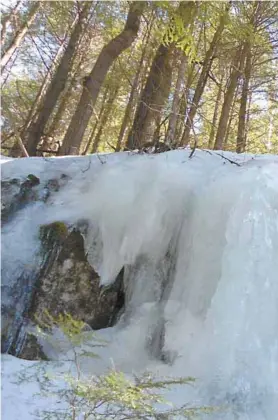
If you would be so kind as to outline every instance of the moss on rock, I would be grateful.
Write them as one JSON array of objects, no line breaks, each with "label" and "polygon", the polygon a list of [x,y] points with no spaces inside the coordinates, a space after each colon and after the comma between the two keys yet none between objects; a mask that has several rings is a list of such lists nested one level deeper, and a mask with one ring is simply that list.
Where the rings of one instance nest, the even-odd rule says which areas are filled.
[{"label": "moss on rock", "polygon": [[54,222],[49,224],[41,225],[39,231],[39,237],[42,243],[46,245],[50,243],[56,242],[60,243],[64,241],[67,237],[69,233],[68,227],[65,223],[60,221],[59,221]]},{"label": "moss on rock", "polygon": [[40,179],[33,174],[29,174],[27,177],[27,181],[28,180],[30,185],[33,186],[40,184]]}]

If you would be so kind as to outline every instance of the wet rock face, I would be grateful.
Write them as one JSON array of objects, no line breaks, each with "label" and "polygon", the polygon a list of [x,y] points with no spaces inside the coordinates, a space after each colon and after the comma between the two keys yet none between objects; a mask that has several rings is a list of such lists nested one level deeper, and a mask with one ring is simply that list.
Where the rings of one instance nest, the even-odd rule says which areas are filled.
[{"label": "wet rock face", "polygon": [[[56,316],[60,313],[68,312],[73,318],[82,320],[88,324],[94,329],[104,328],[112,325],[115,321],[117,314],[123,303],[122,282],[124,274],[120,273],[114,284],[105,290],[100,287],[100,280],[98,275],[87,261],[84,248],[84,241],[81,233],[75,229],[66,236],[66,232],[61,223],[55,226],[56,233],[52,224],[45,227],[44,235],[49,235],[45,241],[44,239],[43,247],[51,246],[53,251],[50,252],[46,266],[44,275],[38,280],[31,307],[29,313],[29,317],[40,319],[46,309],[51,315]],[[62,241],[57,249],[53,248],[53,239],[56,243]]]},{"label": "wet rock face", "polygon": [[[36,323],[40,320],[45,310],[54,317],[61,313],[67,312],[75,319],[85,321],[93,330],[111,326],[116,322],[118,314],[124,304],[123,279],[123,270],[118,276],[113,285],[104,288],[100,286],[99,276],[88,262],[85,254],[83,237],[86,233],[87,221],[81,221],[74,226],[68,226],[60,220],[50,224],[41,226],[38,235],[41,245],[40,255],[34,250],[36,264],[31,268],[19,268],[14,271],[15,278],[7,278],[2,287],[2,308],[1,351],[32,360],[45,358],[35,336],[28,334],[29,325]],[[19,178],[2,180],[1,184],[2,194],[2,224],[8,227],[20,211],[38,201],[43,202],[48,202],[49,198],[67,184],[69,176],[63,174],[58,177],[43,182],[33,174],[29,174],[25,179]]]},{"label": "wet rock face", "polygon": [[67,175],[63,175],[58,179],[51,179],[47,181],[45,185],[41,185],[40,179],[33,174],[29,174],[24,180],[16,178],[9,180],[1,180],[1,219],[3,224],[9,221],[14,217],[16,213],[29,204],[36,201],[46,201],[52,193],[57,192],[61,186],[64,186],[68,179]]},{"label": "wet rock face", "polygon": [[6,222],[10,220],[17,211],[28,202],[35,200],[36,196],[36,193],[33,188],[36,184],[27,178],[27,179],[23,182],[19,179],[15,178],[11,180],[1,182],[1,216],[2,222]]},{"label": "wet rock face", "polygon": [[[28,334],[29,325],[38,324],[44,317],[46,310],[53,318],[62,313],[69,313],[74,319],[85,321],[93,330],[112,326],[116,321],[119,313],[124,305],[123,278],[123,270],[118,276],[113,285],[104,288],[100,287],[100,279],[98,275],[88,262],[85,253],[83,236],[84,232],[84,225],[81,233],[80,227],[69,227],[62,222],[58,221],[50,224],[41,226],[39,236],[41,243],[41,263],[33,280],[27,279],[23,276],[17,283],[16,288],[20,287],[24,295],[25,309],[20,320],[13,305],[7,307],[11,309],[10,313],[3,312],[4,306],[2,306],[2,314],[5,321],[2,330],[2,351],[31,360],[44,359],[46,358],[35,336]],[[18,297],[19,290],[10,292]],[[12,338],[10,332],[12,328],[14,332]],[[25,284],[29,284],[28,291]],[[9,345],[4,347],[8,340]]]},{"label": "wet rock face", "polygon": [[42,348],[37,339],[35,335],[29,334],[26,337],[20,354],[20,358],[27,360],[48,360],[45,354],[44,353]]}]

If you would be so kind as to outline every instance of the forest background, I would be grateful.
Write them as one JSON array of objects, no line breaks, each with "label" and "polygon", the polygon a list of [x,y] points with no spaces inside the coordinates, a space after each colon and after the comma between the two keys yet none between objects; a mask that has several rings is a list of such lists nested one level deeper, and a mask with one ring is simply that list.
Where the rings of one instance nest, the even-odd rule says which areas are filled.
[{"label": "forest background", "polygon": [[170,1],[136,2],[122,1],[18,1],[2,2],[1,30],[2,110],[1,122],[2,128],[2,153],[13,157],[71,155],[139,149],[143,151],[152,146],[157,152],[187,146],[210,149],[257,153],[278,153],[278,1],[224,1],[220,2]]}]

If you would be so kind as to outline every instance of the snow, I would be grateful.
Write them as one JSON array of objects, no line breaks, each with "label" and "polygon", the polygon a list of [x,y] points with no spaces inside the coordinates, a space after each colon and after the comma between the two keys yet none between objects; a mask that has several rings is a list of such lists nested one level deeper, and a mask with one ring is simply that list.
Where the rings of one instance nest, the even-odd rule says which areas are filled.
[{"label": "snow", "polygon": [[[110,342],[101,353],[104,362],[97,366],[93,363],[91,369],[99,374],[113,359],[113,364],[127,373],[148,369],[161,375],[193,376],[198,378],[198,386],[192,390],[171,392],[168,397],[179,405],[187,395],[189,401],[228,407],[218,418],[222,420],[275,420],[278,407],[278,305],[278,155],[238,155],[228,152],[196,151],[190,160],[188,150],[178,150],[156,155],[124,153],[83,157],[14,159],[2,165],[2,179],[23,178],[32,173],[41,179],[41,189],[46,181],[67,174],[70,181],[46,204],[38,203],[27,207],[2,229],[4,277],[12,282],[23,267],[35,265],[34,250],[39,246],[38,231],[40,224],[60,220],[72,223],[82,220],[89,220],[89,229],[85,239],[89,261],[100,274],[103,286],[112,283],[122,267],[126,266],[126,311],[117,326],[100,332],[101,336],[108,338]],[[11,384],[11,379],[20,368],[29,363],[4,355],[3,395],[6,407],[3,413],[3,420],[17,420],[26,411],[26,419],[34,418],[27,407],[33,388],[22,385],[22,393],[20,398]],[[158,360],[150,350],[156,330],[164,326],[165,334],[163,348],[158,349],[169,358],[168,364]],[[19,399],[17,413],[13,404],[14,398]]]}]

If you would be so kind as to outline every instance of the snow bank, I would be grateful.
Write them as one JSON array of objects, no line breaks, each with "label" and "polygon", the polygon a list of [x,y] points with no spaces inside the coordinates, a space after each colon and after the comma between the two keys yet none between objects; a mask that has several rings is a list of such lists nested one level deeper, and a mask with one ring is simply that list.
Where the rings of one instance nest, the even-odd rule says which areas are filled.
[{"label": "snow bank", "polygon": [[[235,155],[231,153],[196,151],[191,160],[187,150],[179,150],[157,155],[119,154],[69,158],[46,159],[38,158],[13,160],[2,166],[2,178],[23,177],[31,173],[45,180],[63,174],[70,176],[68,184],[47,204],[40,207],[30,206],[5,227],[2,242],[20,244],[21,251],[11,245],[4,252],[5,269],[13,279],[13,270],[21,264],[31,264],[35,262],[30,247],[34,249],[40,224],[58,220],[73,222],[83,219],[89,220],[90,228],[85,238],[89,261],[100,274],[104,286],[111,283],[123,266],[127,267],[126,283],[127,291],[126,313],[115,328],[102,332],[110,337],[111,343],[102,353],[105,360],[112,358],[116,366],[126,371],[150,369],[161,374],[199,377],[198,388],[187,395],[203,404],[227,405],[227,410],[218,418],[230,420],[274,420],[278,407],[278,340],[277,336],[278,322],[278,156]],[[159,349],[167,363],[154,359],[150,347],[156,333],[164,336]],[[171,262],[170,274],[157,273],[169,253]],[[175,392],[171,397],[178,403],[184,402],[184,393]],[[7,408],[2,418],[12,420],[18,419]],[[9,393],[9,378],[5,377],[4,389]]]}]

